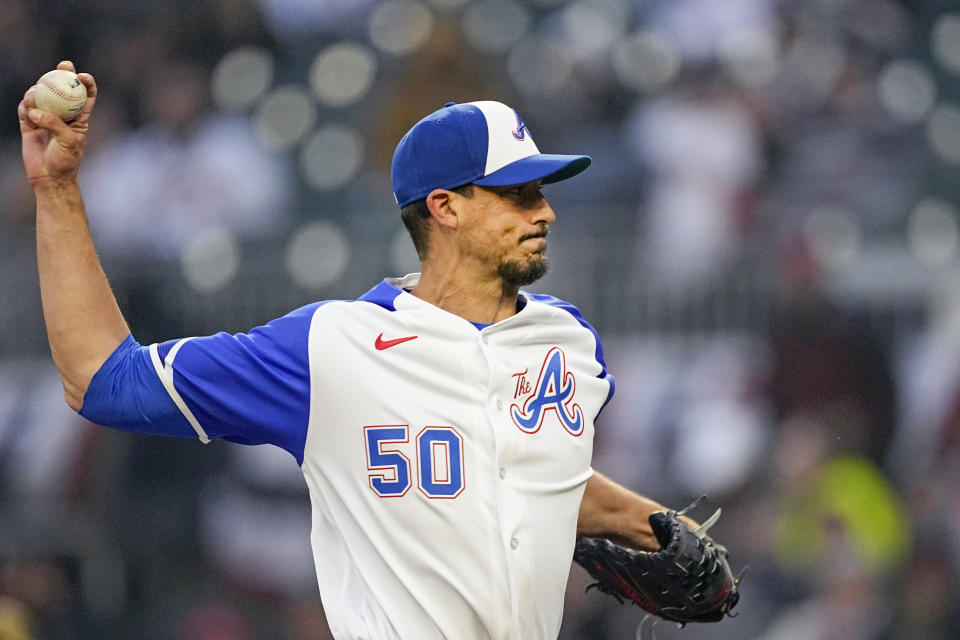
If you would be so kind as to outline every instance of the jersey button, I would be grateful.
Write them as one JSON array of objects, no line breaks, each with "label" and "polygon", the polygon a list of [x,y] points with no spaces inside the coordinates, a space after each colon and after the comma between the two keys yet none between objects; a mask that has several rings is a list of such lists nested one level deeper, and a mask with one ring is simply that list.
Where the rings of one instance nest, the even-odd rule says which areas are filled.
[{"label": "jersey button", "polygon": [[501,399],[497,399],[496,403],[496,407],[498,410],[502,410],[503,408],[503,403]]},{"label": "jersey button", "polygon": [[505,468],[501,467],[499,470],[499,477],[502,479],[504,479],[506,474],[506,472]]},{"label": "jersey button", "polygon": [[483,343],[487,345],[489,340],[487,335],[485,334],[481,334],[481,338]]},{"label": "jersey button", "polygon": [[518,539],[514,537],[515,538],[511,538],[510,543],[510,545],[512,549],[516,549],[519,545],[519,543]]}]

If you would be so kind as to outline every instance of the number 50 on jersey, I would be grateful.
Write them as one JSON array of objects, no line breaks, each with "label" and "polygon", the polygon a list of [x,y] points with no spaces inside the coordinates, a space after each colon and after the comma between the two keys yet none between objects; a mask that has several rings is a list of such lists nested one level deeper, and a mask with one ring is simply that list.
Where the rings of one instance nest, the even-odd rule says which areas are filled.
[{"label": "number 50 on jersey", "polygon": [[450,499],[458,497],[465,487],[463,458],[462,437],[452,426],[429,426],[420,431],[411,447],[409,437],[409,425],[364,426],[364,433],[370,488],[381,498],[404,496],[412,484],[411,448],[415,461],[417,486],[425,496],[435,499]]}]

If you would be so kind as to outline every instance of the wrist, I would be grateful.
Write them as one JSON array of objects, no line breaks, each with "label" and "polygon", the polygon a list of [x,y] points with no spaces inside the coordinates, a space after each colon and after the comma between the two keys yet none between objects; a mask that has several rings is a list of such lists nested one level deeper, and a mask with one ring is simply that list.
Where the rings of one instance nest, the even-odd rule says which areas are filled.
[{"label": "wrist", "polygon": [[38,216],[42,217],[51,216],[56,219],[60,219],[69,212],[78,212],[82,214],[83,208],[81,191],[77,179],[44,179],[33,184]]},{"label": "wrist", "polygon": [[45,176],[31,180],[31,184],[36,195],[55,195],[59,193],[65,193],[79,189],[77,176],[75,174],[67,176],[54,178],[55,177]]},{"label": "wrist", "polygon": [[77,179],[73,177],[56,179],[46,178],[33,183],[34,194],[38,205],[38,212],[46,208],[44,205],[53,205],[62,204],[74,205],[80,201],[80,188]]}]

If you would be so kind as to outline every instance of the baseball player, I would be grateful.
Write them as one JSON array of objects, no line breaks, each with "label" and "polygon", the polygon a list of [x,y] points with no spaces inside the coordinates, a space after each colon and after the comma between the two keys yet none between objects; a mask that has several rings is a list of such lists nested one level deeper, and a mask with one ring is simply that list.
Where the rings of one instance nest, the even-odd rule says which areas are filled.
[{"label": "baseball player", "polygon": [[302,468],[312,502],[312,544],[321,596],[335,638],[510,639],[557,638],[565,588],[576,537],[602,535],[640,549],[658,549],[647,517],[662,506],[620,486],[590,468],[595,419],[615,390],[597,334],[574,306],[555,298],[519,290],[545,273],[548,229],[556,218],[540,186],[575,176],[591,164],[588,156],[541,154],[517,111],[497,102],[450,103],[414,125],[397,146],[391,171],[395,196],[422,262],[422,273],[385,279],[354,301],[317,301],[242,335],[219,334],[141,346],[131,336],[94,251],[76,177],[97,92],[92,75],[79,74],[90,96],[83,113],[69,124],[36,108],[31,88],[18,107],[24,166],[36,195],[39,274],[45,324],[68,404],[94,422],[125,430],[283,447]]}]

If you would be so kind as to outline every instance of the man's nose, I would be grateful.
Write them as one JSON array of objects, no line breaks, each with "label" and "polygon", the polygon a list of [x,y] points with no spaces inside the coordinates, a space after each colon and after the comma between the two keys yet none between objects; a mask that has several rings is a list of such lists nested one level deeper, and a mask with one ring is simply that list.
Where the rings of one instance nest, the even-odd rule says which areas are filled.
[{"label": "man's nose", "polygon": [[554,211],[546,199],[544,197],[534,210],[534,215],[531,221],[535,224],[543,223],[550,224],[556,220],[556,216]]}]

